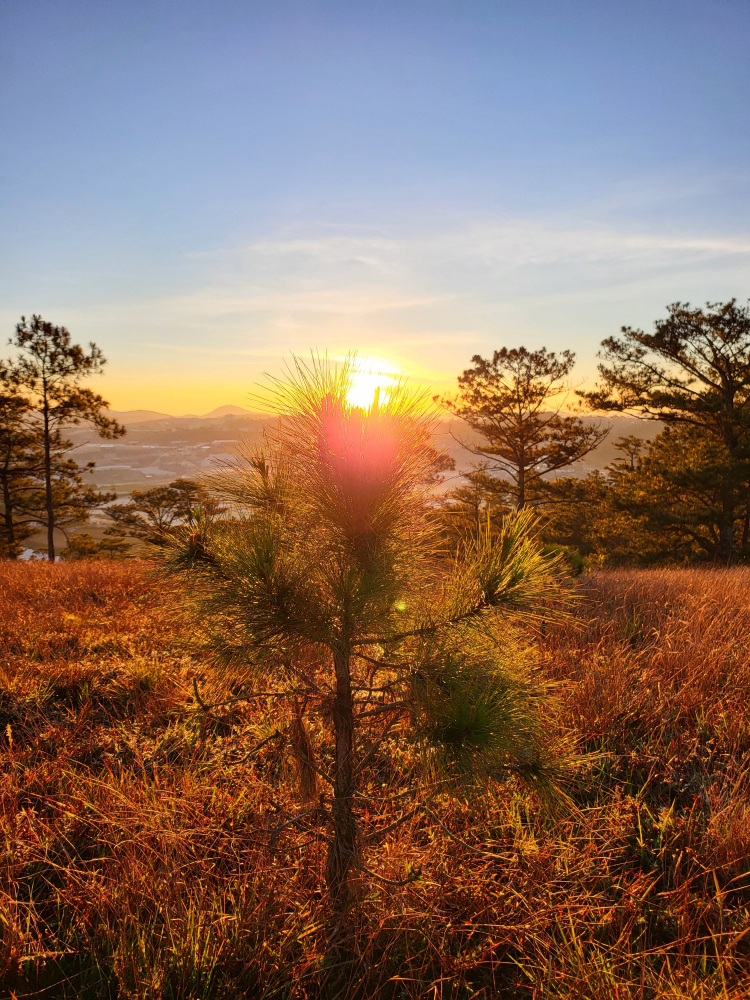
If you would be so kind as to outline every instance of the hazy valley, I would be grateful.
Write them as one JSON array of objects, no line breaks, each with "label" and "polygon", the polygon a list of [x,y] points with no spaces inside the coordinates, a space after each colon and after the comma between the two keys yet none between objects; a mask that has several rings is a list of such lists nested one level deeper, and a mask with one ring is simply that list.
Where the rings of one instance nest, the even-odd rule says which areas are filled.
[{"label": "hazy valley", "polygon": [[[87,429],[76,429],[69,434],[76,446],[76,459],[80,464],[97,463],[91,477],[98,487],[122,494],[167,483],[181,477],[195,478],[209,473],[223,462],[234,460],[241,445],[261,443],[264,428],[274,418],[232,406],[225,406],[204,415],[171,416],[143,410],[110,413],[128,429],[125,437],[112,441],[102,441]],[[616,416],[600,420],[611,428],[608,437],[586,458],[572,467],[573,475],[585,475],[593,469],[601,469],[616,457],[615,441],[625,435],[637,435],[651,440],[661,425],[636,418]],[[471,433],[459,421],[445,420],[437,423],[435,445],[455,458],[457,474],[468,469],[476,459],[460,442],[471,442]],[[599,418],[587,417],[583,420],[595,421]]]}]

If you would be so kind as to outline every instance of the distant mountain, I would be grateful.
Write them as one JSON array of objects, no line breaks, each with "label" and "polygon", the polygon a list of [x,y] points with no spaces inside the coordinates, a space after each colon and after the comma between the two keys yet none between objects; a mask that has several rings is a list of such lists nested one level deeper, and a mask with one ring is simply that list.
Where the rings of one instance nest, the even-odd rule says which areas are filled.
[{"label": "distant mountain", "polygon": [[207,419],[219,418],[229,416],[239,416],[256,417],[260,415],[248,410],[234,405],[225,405],[215,409],[208,413],[202,415],[202,418]]},{"label": "distant mountain", "polygon": [[220,419],[228,417],[247,417],[256,419],[263,418],[264,414],[256,414],[249,410],[231,404],[219,407],[205,414],[184,414],[177,416],[161,412],[142,409],[123,411],[106,410],[105,415],[116,419],[125,426],[153,421],[192,419]]},{"label": "distant mountain", "polygon": [[126,425],[157,420],[170,419],[170,415],[160,412],[141,409],[127,411],[118,411],[108,410],[104,411],[106,416],[115,418],[119,422]]}]

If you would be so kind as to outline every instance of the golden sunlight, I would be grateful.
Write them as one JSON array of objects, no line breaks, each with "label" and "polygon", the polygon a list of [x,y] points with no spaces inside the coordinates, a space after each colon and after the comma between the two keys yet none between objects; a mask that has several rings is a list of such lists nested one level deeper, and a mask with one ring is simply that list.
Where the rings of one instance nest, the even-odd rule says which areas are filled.
[{"label": "golden sunlight", "polygon": [[347,404],[353,408],[368,409],[377,401],[381,406],[385,397],[397,378],[393,366],[381,359],[367,359],[356,363],[351,373],[351,384],[346,396]]}]

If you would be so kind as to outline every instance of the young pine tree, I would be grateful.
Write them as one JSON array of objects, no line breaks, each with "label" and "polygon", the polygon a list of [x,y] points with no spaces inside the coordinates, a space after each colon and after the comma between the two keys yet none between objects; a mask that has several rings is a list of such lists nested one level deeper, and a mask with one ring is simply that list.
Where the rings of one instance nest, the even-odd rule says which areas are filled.
[{"label": "young pine tree", "polygon": [[[265,450],[213,480],[213,491],[232,517],[204,521],[184,533],[174,559],[189,581],[196,628],[204,630],[235,686],[262,682],[263,690],[288,694],[296,708],[294,741],[314,778],[321,778],[328,789],[306,812],[328,830],[326,877],[335,913],[347,909],[354,872],[368,872],[365,847],[378,839],[379,831],[363,830],[363,813],[374,808],[359,790],[386,734],[411,741],[429,770],[473,777],[515,774],[545,794],[554,794],[566,765],[540,714],[539,697],[520,666],[527,654],[517,623],[532,616],[542,600],[560,598],[557,571],[528,536],[530,521],[526,513],[508,520],[501,535],[479,531],[455,558],[444,558],[430,494],[431,423],[401,385],[391,390],[386,404],[359,410],[347,405],[351,366],[337,372],[319,359],[307,365],[296,360],[287,381],[274,383],[282,417]],[[304,713],[313,710],[328,727],[329,741],[316,746],[316,764],[304,732]],[[401,816],[430,815],[429,781],[415,779],[415,787],[403,789],[414,805]]]}]

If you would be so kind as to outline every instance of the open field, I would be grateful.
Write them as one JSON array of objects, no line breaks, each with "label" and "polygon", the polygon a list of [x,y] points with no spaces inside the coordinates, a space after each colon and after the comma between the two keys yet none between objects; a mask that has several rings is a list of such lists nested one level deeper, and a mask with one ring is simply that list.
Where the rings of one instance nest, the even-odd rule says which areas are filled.
[{"label": "open field", "polygon": [[[370,878],[362,882],[363,905],[349,928],[356,967],[338,970],[342,997],[487,998],[744,998],[750,992],[750,570],[598,571],[579,583],[584,598],[571,625],[550,627],[540,639],[541,670],[560,684],[560,725],[577,729],[583,749],[599,755],[583,769],[573,790],[578,810],[554,819],[543,816],[530,795],[509,783],[491,786],[480,803],[435,795],[431,805],[442,826],[419,814],[381,839],[370,866],[382,878],[401,879],[408,864],[422,871],[421,879],[403,888]],[[330,969],[326,964],[327,906],[323,878],[323,846],[305,824],[281,826],[279,816],[299,806],[294,758],[284,734],[292,708],[239,704],[202,716],[192,698],[192,679],[204,672],[171,610],[176,602],[144,564],[0,564],[0,737],[2,741],[1,996],[163,998],[313,996]],[[413,764],[396,734],[372,763],[370,780],[385,797],[397,795]],[[393,799],[379,826],[402,814]]]}]

